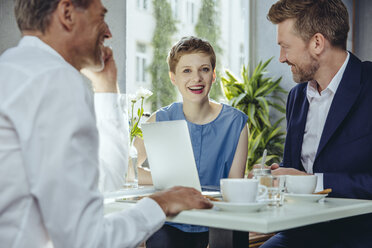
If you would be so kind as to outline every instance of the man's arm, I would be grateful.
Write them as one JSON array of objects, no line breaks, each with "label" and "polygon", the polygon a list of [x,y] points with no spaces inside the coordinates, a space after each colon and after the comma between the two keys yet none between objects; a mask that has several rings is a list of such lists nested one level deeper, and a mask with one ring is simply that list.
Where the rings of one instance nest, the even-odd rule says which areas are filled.
[{"label": "man's arm", "polygon": [[125,95],[119,95],[119,88],[117,82],[117,70],[112,51],[109,47],[104,47],[104,62],[105,66],[102,71],[96,72],[84,68],[81,72],[91,80],[95,93],[95,109],[97,121],[97,127],[99,131],[99,153],[100,169],[99,188],[101,192],[119,190],[125,183],[124,179],[128,164],[128,153],[129,145],[127,108]]},{"label": "man's arm", "polygon": [[32,116],[30,121],[36,130],[29,138],[22,136],[25,165],[28,171],[30,191],[38,203],[45,227],[56,248],[63,247],[134,247],[150,235],[165,222],[165,214],[176,214],[183,209],[211,207],[211,204],[198,193],[191,189],[173,189],[168,192],[159,193],[153,197],[154,201],[148,198],[140,201],[136,207],[103,217],[103,199],[97,189],[98,169],[98,136],[88,90],[84,88],[84,83],[77,73],[72,73],[63,68],[50,71],[48,77],[43,75],[32,83],[24,97],[34,97],[31,102],[37,103],[37,108],[30,108],[28,115]]}]

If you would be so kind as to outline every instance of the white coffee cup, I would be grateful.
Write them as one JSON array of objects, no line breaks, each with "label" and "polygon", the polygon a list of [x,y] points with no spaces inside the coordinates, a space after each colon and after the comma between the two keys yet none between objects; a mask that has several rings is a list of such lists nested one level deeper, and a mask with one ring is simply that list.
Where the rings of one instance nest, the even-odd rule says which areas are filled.
[{"label": "white coffee cup", "polygon": [[288,193],[301,194],[310,194],[314,193],[317,183],[317,176],[315,175],[287,175],[286,178],[286,189]]},{"label": "white coffee cup", "polygon": [[267,194],[267,187],[263,186],[264,185],[259,185],[259,181],[256,179],[231,178],[230,178],[220,179],[220,185],[221,193],[223,198],[225,202],[246,203],[252,203],[258,200],[265,199]]}]

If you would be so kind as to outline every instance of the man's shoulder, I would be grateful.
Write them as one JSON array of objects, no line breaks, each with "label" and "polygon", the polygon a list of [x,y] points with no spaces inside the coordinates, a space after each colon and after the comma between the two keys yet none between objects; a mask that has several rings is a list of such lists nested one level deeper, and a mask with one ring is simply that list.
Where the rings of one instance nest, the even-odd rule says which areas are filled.
[{"label": "man's shoulder", "polygon": [[362,71],[368,74],[372,75],[372,61],[363,61],[362,64]]},{"label": "man's shoulder", "polygon": [[303,91],[307,86],[308,83],[306,82],[302,82],[304,83],[297,83],[291,90],[291,91],[296,92],[301,91],[299,92],[303,92]]},{"label": "man's shoulder", "polygon": [[50,53],[44,50],[29,46],[23,47],[16,47],[9,49],[3,53],[0,57],[0,66],[6,67],[10,69],[30,76],[42,73],[46,73],[51,70],[61,69],[67,72],[76,73],[77,71],[63,59],[63,58]]},{"label": "man's shoulder", "polygon": [[[346,71],[354,73],[359,73],[359,68],[360,68],[362,74],[367,75],[372,75],[372,61],[363,61],[358,57],[352,53],[350,52],[349,51],[350,57],[348,64],[348,68],[346,68],[345,72],[346,74]],[[358,70],[355,70],[356,67]],[[354,69],[349,69],[352,68]]]},{"label": "man's shoulder", "polygon": [[289,93],[288,97],[291,98],[302,96],[305,94],[307,85],[309,83],[303,82],[305,83],[299,83],[292,88]]},{"label": "man's shoulder", "polygon": [[[0,61],[0,88],[9,95],[15,94],[15,92],[19,92],[16,94],[22,94],[29,93],[34,90],[44,90],[44,92],[63,92],[71,92],[70,88],[76,92],[83,87],[85,87],[84,80],[79,71],[66,62],[62,57],[57,54],[50,53],[34,47],[16,47],[7,51],[1,56]],[[81,92],[85,90],[84,88]]]}]

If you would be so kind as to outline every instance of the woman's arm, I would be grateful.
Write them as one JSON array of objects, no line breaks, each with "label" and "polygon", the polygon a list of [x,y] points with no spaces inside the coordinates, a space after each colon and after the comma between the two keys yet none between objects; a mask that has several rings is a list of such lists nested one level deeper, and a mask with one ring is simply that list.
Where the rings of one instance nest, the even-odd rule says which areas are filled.
[{"label": "woman's arm", "polygon": [[243,178],[244,176],[246,166],[248,150],[248,129],[246,124],[245,126],[241,132],[239,140],[231,168],[229,174],[228,178]]}]

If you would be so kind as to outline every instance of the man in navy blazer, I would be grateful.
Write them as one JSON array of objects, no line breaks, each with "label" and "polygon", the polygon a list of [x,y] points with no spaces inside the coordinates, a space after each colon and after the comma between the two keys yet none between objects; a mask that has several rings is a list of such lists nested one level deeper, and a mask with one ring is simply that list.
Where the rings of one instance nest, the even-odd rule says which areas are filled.
[{"label": "man in navy blazer", "polygon": [[[362,62],[354,55],[346,51],[346,44],[349,27],[347,10],[341,0],[280,0],[272,6],[268,14],[268,19],[273,23],[278,25],[277,39],[280,46],[280,62],[288,64],[291,68],[294,81],[300,83],[289,92],[286,111],[287,123],[287,135],[282,166],[274,163],[271,167],[273,175],[298,175],[315,174],[318,178],[318,188],[332,188],[331,197],[372,199],[372,62]],[[344,219],[281,232],[265,243],[262,247],[372,247],[372,214]]]},{"label": "man in navy blazer", "polygon": [[[368,199],[372,199],[372,165],[371,161],[372,155],[372,62],[361,62],[357,57],[350,53],[350,57],[339,85],[335,94],[326,119],[313,164],[313,173],[323,173],[323,182],[324,188],[331,188],[333,192],[329,195],[333,197]],[[302,83],[293,88],[288,96],[287,107],[287,127],[288,131],[286,139],[283,163],[284,167],[294,168],[301,171],[305,170],[300,160],[302,146],[309,107],[309,102],[306,95],[307,83]]]}]

